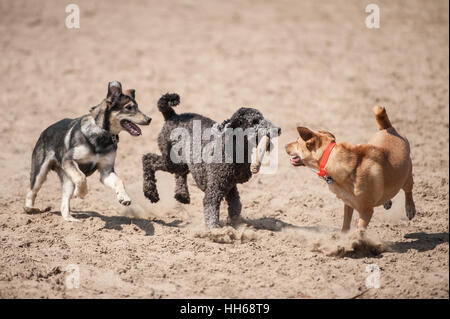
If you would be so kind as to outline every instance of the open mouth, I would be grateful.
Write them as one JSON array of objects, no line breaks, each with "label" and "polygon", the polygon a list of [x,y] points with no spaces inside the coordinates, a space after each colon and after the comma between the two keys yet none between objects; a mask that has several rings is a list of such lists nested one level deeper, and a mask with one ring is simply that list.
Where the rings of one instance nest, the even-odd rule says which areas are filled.
[{"label": "open mouth", "polygon": [[290,163],[295,166],[304,166],[304,164],[299,156],[294,156],[290,158]]},{"label": "open mouth", "polygon": [[122,120],[120,123],[123,128],[129,133],[133,136],[137,136],[141,135],[141,130],[137,125],[132,122],[128,120]]}]

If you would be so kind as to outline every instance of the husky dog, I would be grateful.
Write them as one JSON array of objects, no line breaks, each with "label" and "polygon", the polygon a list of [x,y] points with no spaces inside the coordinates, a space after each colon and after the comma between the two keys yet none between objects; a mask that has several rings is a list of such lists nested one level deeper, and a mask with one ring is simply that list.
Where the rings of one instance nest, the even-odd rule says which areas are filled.
[{"label": "husky dog", "polygon": [[90,113],[75,119],[64,119],[50,126],[42,132],[33,150],[31,166],[30,189],[27,194],[24,210],[28,213],[36,213],[41,211],[34,207],[35,198],[49,171],[54,170],[59,176],[62,186],[62,196],[61,213],[64,219],[70,221],[79,221],[70,215],[70,200],[73,195],[80,198],[84,198],[88,191],[86,177],[99,169],[101,182],[115,191],[119,202],[123,205],[127,206],[131,204],[131,200],[126,192],[122,180],[114,173],[114,165],[118,141],[118,135],[123,129],[133,136],[141,136],[141,129],[135,124],[144,125],[149,125],[152,119],[141,112],[135,99],[135,90],[131,89],[123,92],[121,84],[117,81],[108,83],[108,90],[106,98],[98,105],[91,108]]}]

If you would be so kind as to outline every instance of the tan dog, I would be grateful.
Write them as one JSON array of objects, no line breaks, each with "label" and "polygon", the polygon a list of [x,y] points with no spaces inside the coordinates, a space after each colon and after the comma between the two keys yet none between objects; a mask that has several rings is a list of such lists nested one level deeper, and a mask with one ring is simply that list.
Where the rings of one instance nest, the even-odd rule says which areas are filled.
[{"label": "tan dog", "polygon": [[412,194],[413,184],[412,165],[409,142],[392,127],[384,107],[377,106],[373,109],[379,129],[372,137],[367,144],[352,145],[344,142],[336,144],[334,135],[325,131],[314,132],[304,127],[296,127],[300,136],[297,141],[286,145],[286,151],[291,157],[291,164],[295,166],[306,166],[314,170],[318,170],[318,174],[326,180],[331,191],[340,199],[344,201],[344,219],[342,231],[349,231],[354,208],[358,211],[360,217],[358,227],[367,228],[373,213],[374,207],[382,205],[388,210],[393,202],[389,201],[402,189],[405,193],[405,203],[406,215],[410,220],[414,217],[416,212]]}]

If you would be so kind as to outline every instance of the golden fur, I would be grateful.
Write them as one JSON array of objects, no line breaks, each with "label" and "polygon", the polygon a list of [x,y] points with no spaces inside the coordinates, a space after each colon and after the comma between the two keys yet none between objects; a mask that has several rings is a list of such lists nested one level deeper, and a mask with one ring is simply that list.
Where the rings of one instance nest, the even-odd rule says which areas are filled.
[{"label": "golden fur", "polygon": [[[412,168],[412,162],[410,156],[410,147],[406,138],[401,135],[392,127],[384,107],[376,106],[373,110],[380,130],[374,134],[367,144],[352,145],[348,143],[337,143],[331,153],[326,166],[326,173],[333,181],[328,188],[340,199],[344,201],[344,220],[342,230],[347,232],[350,228],[351,220],[354,209],[358,211],[360,217],[358,227],[367,228],[373,213],[374,207],[386,204],[403,188],[405,195],[405,204],[406,214],[409,219],[413,218],[416,212],[412,194],[413,183]],[[335,142],[335,136],[325,131],[314,132],[304,127],[298,127],[297,130],[300,136],[297,141],[286,145],[286,152],[292,156],[291,163],[295,166],[307,166],[314,169],[318,169],[320,160],[326,148],[331,142]]]}]

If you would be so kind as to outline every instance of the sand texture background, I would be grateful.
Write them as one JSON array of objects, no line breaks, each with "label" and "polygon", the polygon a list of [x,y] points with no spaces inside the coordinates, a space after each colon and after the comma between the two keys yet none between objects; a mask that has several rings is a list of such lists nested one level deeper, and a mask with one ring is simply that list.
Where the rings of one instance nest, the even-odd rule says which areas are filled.
[{"label": "sand texture background", "polygon": [[[0,4],[0,82],[2,87],[0,133],[0,298],[136,297],[141,298],[267,298],[449,298],[449,58],[448,1],[377,1],[381,10],[381,29],[367,29],[364,23],[368,1],[297,1],[205,1],[76,1],[81,10],[81,29],[66,29],[65,1],[40,1],[2,0]],[[174,176],[157,173],[161,201],[153,205],[142,196],[141,154],[158,151],[156,139],[164,121],[155,104],[165,92],[178,92],[182,101],[176,112],[197,112],[221,122],[242,106],[258,107],[265,116],[283,128],[278,147],[279,166],[276,175],[257,175],[240,187],[245,223],[235,228],[226,225],[226,203],[221,208],[222,230],[208,231],[203,227],[202,194],[190,176],[191,205],[182,205],[173,200]],[[361,243],[354,232],[345,237],[339,233],[343,217],[343,205],[309,169],[292,167],[282,146],[296,138],[296,124],[334,132],[338,142],[365,143],[377,128],[371,110],[376,103],[386,106],[392,123],[411,143],[415,182],[414,193],[418,214],[409,222],[404,213],[403,194],[398,194],[390,211],[377,207],[366,235],[383,253],[374,255],[359,245],[363,252],[353,251],[352,244]],[[135,138],[122,132],[116,162],[116,172],[121,176],[134,203],[127,209],[116,201],[114,192],[100,184],[98,172],[88,179],[89,193],[84,200],[73,199],[71,205],[80,223],[64,222],[59,213],[61,187],[56,174],[50,173],[37,198],[37,207],[53,206],[49,212],[26,216],[22,209],[29,180],[31,152],[40,132],[50,124],[65,117],[78,117],[102,100],[109,80],[120,80],[125,88],[134,88],[140,108],[154,119],[149,127],[143,127],[143,136]],[[80,288],[68,289],[65,284],[67,265],[76,264],[80,270]],[[379,265],[381,288],[366,289],[367,265]],[[352,225],[354,231],[357,220],[355,213]],[[338,250],[339,256],[328,255]]]}]

